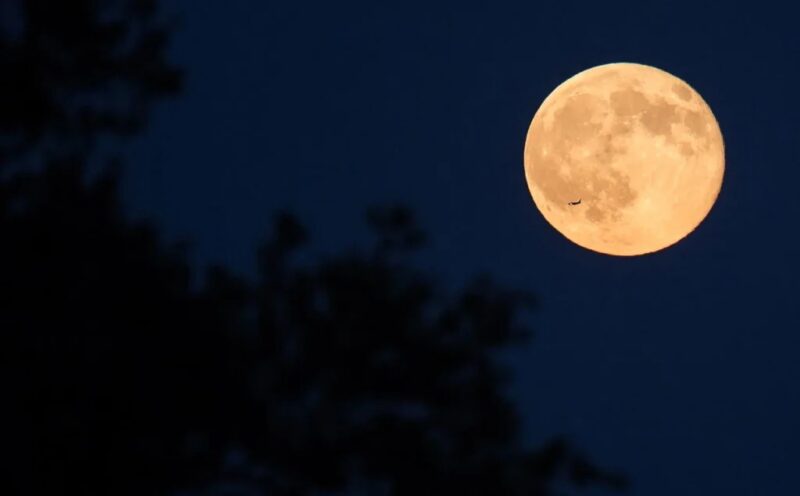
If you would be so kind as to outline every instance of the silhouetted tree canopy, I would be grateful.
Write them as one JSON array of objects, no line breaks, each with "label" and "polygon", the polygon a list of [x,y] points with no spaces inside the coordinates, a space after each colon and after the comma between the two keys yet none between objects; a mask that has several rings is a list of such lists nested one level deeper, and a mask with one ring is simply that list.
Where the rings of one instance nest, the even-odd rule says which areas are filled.
[{"label": "silhouetted tree canopy", "polygon": [[[246,280],[219,266],[209,269],[202,288],[196,289],[183,247],[166,245],[149,224],[130,222],[121,211],[114,168],[88,180],[85,167],[94,143],[105,133],[131,133],[142,127],[151,102],[178,89],[178,72],[163,60],[167,31],[158,22],[154,2],[141,0],[54,2],[18,0],[20,32],[0,38],[3,74],[2,103],[0,165],[15,170],[0,180],[0,315],[7,412],[5,454],[13,461],[3,494],[258,494],[281,495],[352,494],[425,495],[429,494],[548,495],[561,485],[624,488],[624,479],[598,469],[560,438],[534,450],[520,442],[519,419],[504,391],[510,372],[495,358],[498,350],[521,343],[530,336],[518,318],[534,302],[528,293],[502,288],[484,276],[451,295],[408,262],[410,252],[424,246],[425,236],[409,210],[398,207],[370,209],[366,219],[375,234],[372,247],[300,264],[296,257],[312,237],[289,213],[277,215],[273,230],[258,250],[259,272]],[[42,167],[24,167],[34,154]]]},{"label": "silhouetted tree canopy", "polygon": [[169,33],[165,24],[157,15],[156,0],[71,0],[67,2],[44,0],[5,0],[3,14],[9,17],[0,26],[0,135],[0,165],[8,165],[11,159],[20,160],[33,150],[47,156],[85,154],[103,135],[129,135],[141,129],[151,103],[163,96],[175,94],[181,87],[180,72],[165,61],[165,50]]}]

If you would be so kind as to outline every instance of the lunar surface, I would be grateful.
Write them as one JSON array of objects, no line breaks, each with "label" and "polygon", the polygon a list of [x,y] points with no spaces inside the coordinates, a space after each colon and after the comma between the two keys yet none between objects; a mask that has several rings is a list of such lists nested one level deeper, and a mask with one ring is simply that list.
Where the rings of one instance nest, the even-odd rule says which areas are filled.
[{"label": "lunar surface", "polygon": [[570,240],[586,248],[606,254],[627,256],[651,253],[672,245],[692,232],[708,214],[720,191],[724,170],[724,149],[722,135],[712,111],[699,94],[684,81],[660,69],[640,64],[614,63],[595,67],[579,73],[558,86],[544,101],[534,116],[527,135],[524,153],[526,179],[535,204],[549,223]]}]

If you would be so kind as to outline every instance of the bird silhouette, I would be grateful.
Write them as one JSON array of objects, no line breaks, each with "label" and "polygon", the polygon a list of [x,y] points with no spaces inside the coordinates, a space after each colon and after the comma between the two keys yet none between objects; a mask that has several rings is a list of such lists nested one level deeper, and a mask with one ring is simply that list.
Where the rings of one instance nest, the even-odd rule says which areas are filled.
[{"label": "bird silhouette", "polygon": [[581,204],[582,200],[583,199],[578,199],[580,200],[569,202],[567,203],[572,206]]}]

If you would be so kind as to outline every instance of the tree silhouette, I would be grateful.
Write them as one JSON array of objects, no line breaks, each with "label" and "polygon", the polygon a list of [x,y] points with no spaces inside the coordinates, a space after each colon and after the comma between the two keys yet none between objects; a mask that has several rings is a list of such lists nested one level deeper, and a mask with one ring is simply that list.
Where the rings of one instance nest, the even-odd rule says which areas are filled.
[{"label": "tree silhouette", "polygon": [[[494,358],[494,351],[525,339],[529,332],[517,325],[518,313],[533,302],[530,295],[497,287],[481,277],[452,297],[442,293],[426,274],[414,270],[404,262],[405,255],[424,238],[407,210],[396,207],[371,211],[367,217],[377,236],[372,251],[344,254],[307,267],[292,267],[290,256],[307,238],[305,231],[290,215],[279,216],[273,238],[260,250],[261,272],[257,294],[258,332],[248,347],[258,370],[255,425],[246,427],[241,442],[252,456],[277,470],[279,477],[270,481],[285,494],[312,494],[315,489],[338,490],[359,479],[369,494],[380,494],[376,488],[387,488],[387,494],[474,494],[545,495],[558,478],[581,484],[594,483],[623,488],[624,480],[597,470],[558,439],[539,451],[525,450],[518,442],[518,421],[514,408],[502,392],[508,373]],[[253,437],[249,434],[260,431],[264,437]]]},{"label": "tree silhouette", "polygon": [[73,0],[69,2],[54,2],[47,0],[4,0],[7,19],[0,34],[0,110],[0,167],[30,163],[29,153],[36,152],[37,156],[85,156],[102,136],[115,135],[127,136],[139,131],[145,122],[151,103],[159,98],[176,93],[181,87],[181,73],[166,62],[164,52],[168,39],[168,26],[157,16],[156,0]]},{"label": "tree silhouette", "polygon": [[179,89],[179,73],[163,60],[168,31],[159,23],[154,2],[143,0],[82,0],[63,4],[37,0],[17,0],[20,31],[1,35],[3,82],[0,155],[0,248],[0,317],[7,411],[5,454],[14,461],[3,489],[6,494],[238,494],[303,495],[326,494],[447,494],[550,495],[559,485],[625,487],[624,478],[599,470],[559,438],[534,451],[520,443],[517,413],[503,391],[509,373],[495,357],[497,350],[522,342],[528,335],[518,318],[533,302],[529,294],[499,287],[482,277],[451,296],[408,262],[408,254],[424,245],[425,237],[406,208],[395,207],[371,209],[366,217],[376,236],[372,247],[304,264],[295,259],[310,238],[304,227],[288,213],[277,216],[273,232],[259,250],[260,270],[251,284],[222,267],[210,268],[203,288],[194,289],[183,248],[165,246],[151,226],[126,220],[119,204],[114,167],[90,180],[85,172],[95,143],[107,134],[129,134],[143,126],[150,103]]},{"label": "tree silhouette", "polygon": [[[13,441],[5,445],[17,463],[12,494],[149,494],[156,488],[168,488],[186,479],[196,460],[188,460],[184,447],[187,433],[212,425],[227,401],[220,383],[229,384],[224,342],[216,333],[223,332],[216,307],[208,306],[188,291],[188,270],[180,255],[161,250],[152,229],[128,224],[120,217],[111,178],[85,187],[79,169],[60,164],[38,176],[7,183],[0,194],[2,207],[0,262],[0,327],[3,331],[10,394],[8,400],[16,422],[10,426]],[[22,202],[26,205],[20,214],[10,207]]]}]

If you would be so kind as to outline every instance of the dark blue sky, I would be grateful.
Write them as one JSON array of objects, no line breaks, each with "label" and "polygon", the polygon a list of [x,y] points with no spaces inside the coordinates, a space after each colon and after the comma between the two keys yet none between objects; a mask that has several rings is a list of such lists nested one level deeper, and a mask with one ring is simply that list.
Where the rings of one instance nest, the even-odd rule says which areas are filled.
[{"label": "dark blue sky", "polygon": [[[504,283],[538,292],[542,308],[532,317],[537,336],[531,348],[514,353],[517,375],[513,393],[523,411],[530,440],[564,432],[598,461],[630,473],[636,496],[800,494],[796,468],[800,458],[800,311],[797,304],[799,185],[800,38],[796,12],[764,3],[607,2],[488,3],[480,8],[453,1],[424,6],[342,5],[337,2],[200,2],[166,1],[166,10],[183,16],[173,44],[173,60],[187,69],[187,89],[179,99],[159,107],[148,133],[133,145],[125,193],[132,213],[157,219],[171,239],[190,238],[198,263],[221,262],[245,273],[254,267],[253,250],[278,207],[291,209],[310,225],[318,252],[348,247],[364,241],[363,210],[367,205],[399,201],[414,207],[433,239],[421,262],[453,284],[485,270]],[[521,158],[527,126],[542,99],[564,79],[591,66],[620,60],[658,66],[689,82],[713,108],[726,141],[726,173],[720,198],[706,221],[688,238],[664,252],[637,258],[607,257],[576,247],[553,230],[535,209],[525,183]]]}]

